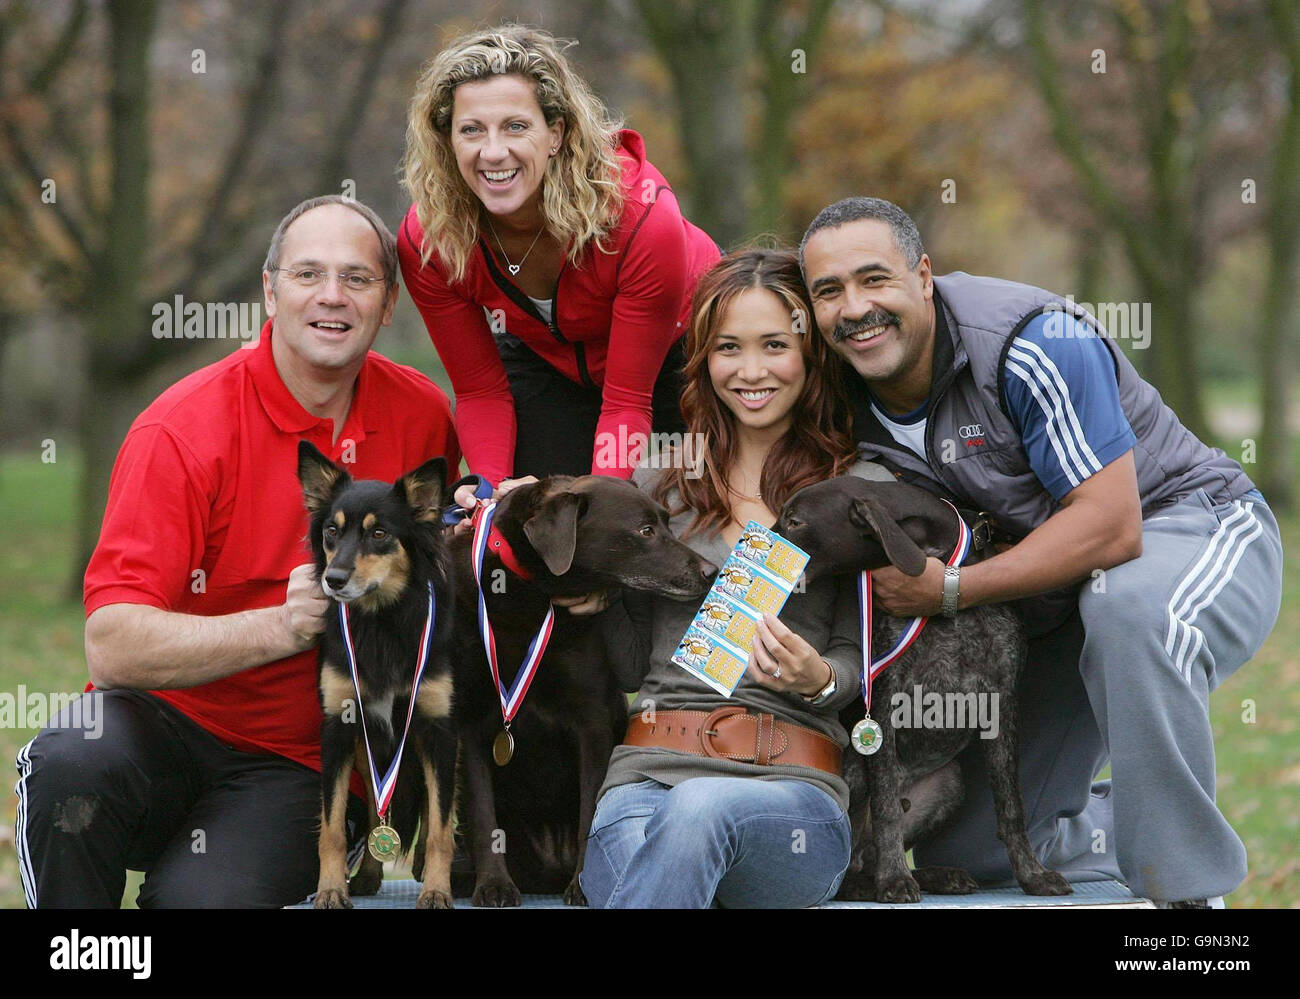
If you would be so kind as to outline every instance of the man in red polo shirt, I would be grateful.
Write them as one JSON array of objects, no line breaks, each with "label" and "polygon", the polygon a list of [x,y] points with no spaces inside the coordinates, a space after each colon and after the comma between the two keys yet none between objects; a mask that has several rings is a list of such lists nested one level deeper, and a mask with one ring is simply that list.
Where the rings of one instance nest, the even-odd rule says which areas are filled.
[{"label": "man in red polo shirt", "polygon": [[[263,275],[268,320],[255,347],[236,352],[174,384],[137,418],[123,444],[112,475],[102,532],[85,577],[86,651],[92,689],[19,753],[17,843],[28,906],[118,907],[129,868],[148,872],[137,901],[143,907],[280,906],[304,899],[316,886],[321,716],[316,685],[316,644],[330,606],[314,578],[305,541],[307,520],[296,470],[298,441],[308,439],[357,478],[392,480],[431,457],[444,454],[453,470],[461,460],[447,397],[423,375],[368,351],[379,329],[391,321],[397,293],[394,237],[370,208],[335,196],[304,201],[284,218],[273,237]],[[364,828],[364,804],[354,796],[349,813],[358,833]]]}]

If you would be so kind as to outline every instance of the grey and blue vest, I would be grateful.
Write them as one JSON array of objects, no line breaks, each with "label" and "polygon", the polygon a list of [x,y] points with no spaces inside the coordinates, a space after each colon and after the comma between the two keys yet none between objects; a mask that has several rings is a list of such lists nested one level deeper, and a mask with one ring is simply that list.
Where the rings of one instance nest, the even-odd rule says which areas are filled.
[{"label": "grey and blue vest", "polygon": [[1239,464],[1214,447],[1210,448],[1188,431],[1151,385],[1142,379],[1120,348],[1091,315],[1051,292],[1019,283],[957,272],[935,279],[936,326],[933,375],[927,424],[925,461],[895,440],[872,414],[864,382],[848,372],[855,430],[863,459],[879,461],[902,479],[953,499],[960,506],[991,513],[1003,535],[1020,538],[1045,521],[1059,506],[1031,469],[1019,435],[1007,411],[1003,391],[1007,353],[1016,336],[1035,316],[1055,310],[1068,312],[1098,331],[1114,362],[1122,408],[1137,440],[1134,455],[1144,517],[1203,488],[1216,504],[1238,498],[1255,488]]}]

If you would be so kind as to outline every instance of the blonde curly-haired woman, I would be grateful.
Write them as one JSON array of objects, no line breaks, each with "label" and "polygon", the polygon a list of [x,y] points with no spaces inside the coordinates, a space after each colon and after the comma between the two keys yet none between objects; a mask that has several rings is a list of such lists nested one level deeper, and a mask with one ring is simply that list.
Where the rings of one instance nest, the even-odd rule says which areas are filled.
[{"label": "blonde curly-haired woman", "polygon": [[426,66],[417,84],[408,119],[405,183],[414,201],[398,233],[402,273],[455,389],[457,431],[471,470],[496,486],[510,476],[595,473],[629,477],[649,432],[679,431],[680,343],[694,279],[718,259],[720,250],[708,235],[684,219],[667,181],[647,159],[642,137],[618,123],[567,62],[556,39],[542,30],[507,25],[458,37]]}]

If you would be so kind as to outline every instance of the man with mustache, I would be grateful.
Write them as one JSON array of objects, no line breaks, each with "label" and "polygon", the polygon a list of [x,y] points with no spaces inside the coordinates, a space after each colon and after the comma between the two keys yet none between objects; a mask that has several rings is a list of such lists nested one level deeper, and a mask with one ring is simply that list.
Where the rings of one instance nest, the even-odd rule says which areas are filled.
[{"label": "man with mustache", "polygon": [[[1031,641],[1022,697],[1021,772],[1031,840],[1044,863],[1075,881],[1118,876],[1140,895],[1181,907],[1217,906],[1246,876],[1245,847],[1215,805],[1214,751],[1207,695],[1253,655],[1267,637],[1280,607],[1281,542],[1274,516],[1239,464],[1189,433],[1092,316],[1049,291],[963,272],[935,277],[913,220],[891,202],[859,196],[830,205],[815,218],[801,242],[800,259],[820,330],[859,377],[848,379],[862,458],[883,463],[898,477],[993,517],[996,540],[1016,542],[988,560],[960,570],[931,558],[918,578],[889,569],[873,573],[875,599],[891,615],[931,615],[991,602],[1023,600]],[[953,824],[915,850],[916,864],[965,867],[981,880],[1009,879],[982,760],[966,759],[967,798]],[[1109,759],[1114,781],[1092,782]]]}]

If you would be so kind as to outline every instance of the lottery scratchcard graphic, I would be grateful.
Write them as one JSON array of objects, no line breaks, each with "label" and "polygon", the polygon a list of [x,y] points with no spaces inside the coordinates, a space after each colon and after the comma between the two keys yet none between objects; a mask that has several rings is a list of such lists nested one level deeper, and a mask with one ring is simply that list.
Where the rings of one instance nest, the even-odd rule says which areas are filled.
[{"label": "lottery scratchcard graphic", "polygon": [[730,696],[744,672],[759,617],[764,613],[779,614],[807,564],[809,555],[755,521],[750,521],[733,551],[723,565],[672,660],[724,695]]},{"label": "lottery scratchcard graphic", "polygon": [[741,536],[734,552],[746,561],[759,565],[792,585],[796,583],[810,557],[800,549],[754,521],[750,521]]},{"label": "lottery scratchcard graphic", "polygon": [[685,668],[710,686],[727,696],[734,690],[745,670],[748,656],[719,637],[692,626],[687,632],[672,660]]}]

